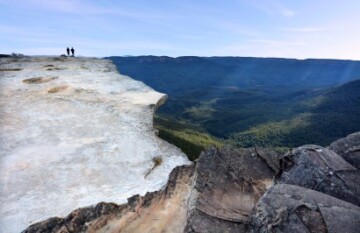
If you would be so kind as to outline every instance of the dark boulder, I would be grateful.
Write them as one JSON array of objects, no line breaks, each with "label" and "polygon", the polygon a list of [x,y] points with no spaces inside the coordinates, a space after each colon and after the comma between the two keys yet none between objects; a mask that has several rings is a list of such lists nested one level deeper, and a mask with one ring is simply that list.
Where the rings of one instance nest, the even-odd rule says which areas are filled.
[{"label": "dark boulder", "polygon": [[[268,186],[272,183],[272,179],[276,173],[276,168],[277,154],[271,150],[261,149],[261,157],[259,151],[253,148],[247,149],[238,149],[227,147],[220,149],[212,148],[201,154],[196,167],[196,174],[197,174],[195,186],[196,198],[193,206],[190,211],[186,232],[246,232],[247,227],[252,210],[258,200],[265,192]],[[276,160],[270,163],[266,162]]]},{"label": "dark boulder", "polygon": [[251,232],[258,232],[262,233],[269,232],[282,232],[301,233],[305,232],[318,233],[355,233],[359,232],[360,226],[360,207],[319,192],[299,186],[286,184],[276,184],[261,198],[255,209],[252,224]]},{"label": "dark boulder", "polygon": [[333,151],[319,146],[311,145],[307,145],[294,149],[289,153],[286,154],[281,160],[282,172],[277,179],[275,183],[283,183],[296,185],[315,190],[354,204],[360,206],[360,191],[359,187],[360,181],[360,171],[351,165]]},{"label": "dark boulder", "polygon": [[263,233],[268,232],[289,232],[334,233],[338,232],[347,233],[352,233],[359,232],[360,226],[360,174],[358,169],[349,163],[351,160],[346,160],[346,155],[354,156],[360,142],[359,133],[348,136],[333,143],[327,148],[314,145],[307,145],[292,150],[280,158],[280,171],[274,180],[274,186],[269,189],[259,201],[253,211],[249,228],[252,233],[259,232]]},{"label": "dark boulder", "polygon": [[360,132],[359,132],[348,135],[347,137],[338,140],[330,144],[329,149],[332,150],[342,157],[348,162],[358,169],[360,169]]}]

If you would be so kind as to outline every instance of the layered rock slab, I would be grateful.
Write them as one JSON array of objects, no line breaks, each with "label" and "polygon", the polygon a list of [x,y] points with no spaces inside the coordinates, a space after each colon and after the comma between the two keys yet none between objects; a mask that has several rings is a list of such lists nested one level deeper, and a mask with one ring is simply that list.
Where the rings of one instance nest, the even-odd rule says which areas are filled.
[{"label": "layered rock slab", "polygon": [[[169,174],[174,167],[189,163],[186,157],[179,149],[156,137],[153,131],[153,114],[157,106],[166,100],[166,95],[156,92],[142,83],[125,76],[120,75],[113,64],[108,60],[85,58],[23,57],[25,58],[0,58],[0,188],[0,232],[19,232],[31,224],[54,216],[63,217],[75,209],[103,202],[125,203],[127,198],[135,194],[143,195],[148,191],[158,190],[165,185]],[[160,158],[161,164],[154,168],[154,157]]]},{"label": "layered rock slab", "polygon": [[96,207],[76,210],[64,218],[54,218],[32,225],[25,231],[26,233],[53,232],[59,233],[66,232],[120,232],[124,233],[165,232],[171,233],[180,232],[247,232],[252,210],[259,198],[264,194],[275,173],[261,156],[268,156],[269,160],[276,159],[277,154],[270,150],[240,149],[227,147],[220,149],[213,148],[201,154],[199,161],[195,165],[176,167],[171,174],[166,188],[162,190],[148,193],[144,196],[136,195],[128,199],[128,203],[120,206],[109,203],[101,203]]},{"label": "layered rock slab", "polygon": [[359,186],[360,182],[360,171],[334,152],[326,148],[314,145],[307,145],[292,150],[292,152],[285,155],[282,161],[282,175],[275,181],[278,183],[292,184],[318,191],[351,203],[360,206],[360,190]]},{"label": "layered rock slab", "polygon": [[[359,186],[359,170],[335,152],[326,148],[314,145],[306,145],[291,150],[282,156],[269,149],[256,148],[242,149],[227,147],[220,149],[212,148],[202,153],[194,165],[175,168],[169,178],[169,182],[164,190],[148,193],[144,196],[136,195],[129,199],[127,204],[120,206],[109,203],[100,203],[97,207],[77,210],[64,219],[55,218],[33,225],[27,229],[26,233],[43,232],[142,232],[185,232],[189,233],[246,232],[256,233],[285,232],[334,233],[338,232],[349,233],[356,233],[360,227]],[[360,140],[353,139],[351,148],[360,145]]]},{"label": "layered rock slab", "polygon": [[[276,173],[273,166],[276,162],[278,154],[269,149],[257,149],[253,148],[245,149],[236,149],[228,146],[221,149],[212,148],[202,153],[196,165],[196,180],[192,195],[194,197],[193,203],[189,208],[187,224],[185,232],[245,232],[247,231],[252,211],[257,202],[271,184],[273,178]],[[264,155],[268,160],[263,159]]]},{"label": "layered rock slab", "polygon": [[[314,232],[334,233],[338,232],[351,233],[359,232],[360,226],[360,174],[359,170],[345,160],[339,155],[333,151],[323,147],[314,145],[307,145],[293,149],[280,159],[280,171],[274,182],[274,186],[269,189],[259,201],[254,209],[254,213],[252,217],[250,232],[295,232]],[[360,145],[360,140],[352,138],[352,147]],[[349,139],[341,139],[338,143]]]},{"label": "layered rock slab", "polygon": [[93,207],[81,208],[74,211],[64,218],[52,218],[42,222],[33,225],[26,229],[24,233],[54,232],[58,233],[81,232],[121,232],[125,233],[144,232],[183,232],[187,219],[187,212],[189,195],[194,183],[194,165],[176,167],[171,173],[166,188],[158,191],[147,193],[145,196],[135,195],[128,199],[128,204],[118,205],[111,203],[100,203]]},{"label": "layered rock slab", "polygon": [[342,157],[348,162],[358,169],[360,169],[360,147],[359,143],[360,139],[360,132],[359,132],[348,135],[347,137],[338,140],[330,144],[328,148],[332,150]]},{"label": "layered rock slab", "polygon": [[260,200],[255,210],[255,214],[252,223],[252,228],[250,232],[256,233],[281,232],[288,233],[286,232],[302,233],[306,232],[313,233],[335,233],[339,232],[350,233],[357,233],[360,227],[360,207],[317,191],[294,185],[284,184],[277,184],[266,193]]}]

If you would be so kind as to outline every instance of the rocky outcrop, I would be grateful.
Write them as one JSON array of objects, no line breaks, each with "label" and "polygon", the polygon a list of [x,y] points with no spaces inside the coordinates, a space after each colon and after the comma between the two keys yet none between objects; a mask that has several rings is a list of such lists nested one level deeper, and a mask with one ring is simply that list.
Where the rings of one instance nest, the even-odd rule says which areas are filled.
[{"label": "rocky outcrop", "polygon": [[[144,196],[136,195],[128,199],[128,203],[120,206],[109,203],[101,203],[94,207],[78,209],[65,218],[54,218],[30,226],[25,232],[29,233],[40,232],[176,232],[247,232],[252,209],[271,183],[275,172],[272,167],[278,160],[278,154],[270,150],[264,149],[237,149],[226,147],[221,149],[213,148],[203,153],[196,165],[177,167],[170,173],[169,180],[165,188],[159,191],[148,193]],[[268,165],[267,161],[274,161]],[[267,160],[263,159],[265,155]]]},{"label": "rocky outcrop", "polygon": [[[333,233],[337,232],[354,233],[360,228],[359,175],[359,170],[336,153],[330,149],[314,145],[307,145],[291,150],[283,156],[269,149],[260,148],[238,149],[230,147],[225,147],[221,149],[212,148],[202,153],[195,165],[185,166],[174,169],[170,176],[166,187],[162,190],[141,196],[137,195],[129,198],[128,203],[120,206],[102,203],[95,207],[77,210],[64,219],[57,218],[36,224],[28,228],[26,232],[163,232],[238,232],[248,232],[252,233],[263,232],[290,232]],[[351,137],[351,148],[356,147],[360,144],[359,140],[350,135],[346,140]]]},{"label": "rocky outcrop", "polygon": [[[358,232],[360,225],[359,219],[360,215],[360,174],[359,170],[347,162],[340,156],[333,151],[319,146],[311,145],[307,145],[292,150],[283,156],[280,161],[281,167],[280,172],[274,182],[274,186],[269,189],[259,201],[254,209],[251,224],[251,232],[335,232]],[[360,145],[360,139],[356,142],[354,139],[353,144]]]},{"label": "rocky outcrop", "polygon": [[[356,133],[335,142],[326,148],[314,145],[307,145],[293,149],[282,155],[270,149],[260,148],[239,149],[230,147],[212,148],[202,153],[194,164],[190,164],[179,150],[156,137],[152,128],[152,114],[165,97],[140,83],[118,74],[109,61],[84,58],[2,58],[0,103],[2,117],[0,122],[1,136],[1,161],[0,177],[1,205],[0,232],[17,232],[25,228],[26,233],[54,232],[58,233],[81,232],[124,232],[128,233],[145,232],[241,232],[299,232],[356,233],[360,228],[360,184],[359,161],[360,134]],[[124,197],[130,197],[125,204]],[[38,220],[45,220],[34,224]]]},{"label": "rocky outcrop", "polygon": [[360,225],[359,219],[360,217],[360,207],[325,194],[299,186],[286,184],[277,184],[268,191],[260,200],[255,209],[255,213],[252,221],[251,232],[281,232],[302,233],[306,232],[317,233],[334,233],[339,232],[354,233],[358,232]]},{"label": "rocky outcrop", "polygon": [[328,148],[344,158],[344,159],[358,169],[360,169],[360,147],[359,143],[360,139],[360,132],[356,132],[358,133],[351,134],[346,137],[347,138],[340,139],[332,143],[331,144]]},{"label": "rocky outcrop", "polygon": [[144,196],[135,195],[128,199],[128,203],[123,205],[118,205],[111,203],[100,203],[93,207],[81,208],[74,211],[65,218],[52,218],[42,222],[33,225],[26,229],[23,233],[56,232],[60,233],[75,232],[126,232],[130,233],[135,232],[182,232],[186,224],[187,204],[190,191],[193,187],[194,181],[194,165],[176,167],[171,173],[165,189],[159,191],[148,193]]},{"label": "rocky outcrop", "polygon": [[282,166],[283,171],[276,183],[291,184],[315,190],[320,192],[360,206],[360,192],[359,188],[360,174],[359,170],[354,167],[334,152],[328,149],[318,146],[304,146],[293,150],[292,152],[284,156],[281,161],[283,161]]},{"label": "rocky outcrop", "polygon": [[95,205],[100,202],[107,202],[121,204],[125,203],[128,197],[137,194],[143,195],[147,192],[161,189],[167,182],[168,176],[174,167],[191,163],[179,149],[160,139],[155,134],[153,128],[153,115],[156,108],[165,101],[166,95],[153,90],[141,82],[119,74],[110,60],[87,58],[53,57],[10,57],[0,59],[0,215],[0,232],[13,233],[22,231],[31,224],[56,216],[62,218],[75,209]]},{"label": "rocky outcrop", "polygon": [[[189,209],[188,221],[186,228],[186,232],[238,232],[244,232],[247,228],[252,210],[258,200],[265,192],[267,188],[271,183],[275,172],[272,168],[255,149],[237,149],[226,147],[221,149],[212,148],[207,151],[202,153],[197,163],[196,170],[197,177],[194,190],[192,195],[195,196],[193,204]],[[269,150],[262,150],[262,155],[272,160],[276,160],[277,154]]]}]

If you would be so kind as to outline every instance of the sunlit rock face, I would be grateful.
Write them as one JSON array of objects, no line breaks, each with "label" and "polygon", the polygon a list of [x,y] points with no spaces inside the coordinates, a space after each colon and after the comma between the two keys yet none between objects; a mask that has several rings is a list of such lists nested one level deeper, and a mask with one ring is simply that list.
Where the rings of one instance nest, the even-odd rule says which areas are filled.
[{"label": "sunlit rock face", "polygon": [[[112,63],[108,60],[85,58],[58,58],[44,57],[26,58],[1,58],[0,63],[0,210],[0,232],[20,232],[32,223],[56,216],[62,217],[77,208],[96,204],[100,202],[125,203],[127,198],[135,194],[143,195],[148,191],[159,190],[166,182],[169,174],[174,167],[190,163],[182,152],[177,148],[156,137],[153,128],[153,114],[157,106],[166,100],[166,95],[157,92],[140,82],[119,74]],[[161,165],[155,166],[154,157],[161,158],[156,160]]]}]

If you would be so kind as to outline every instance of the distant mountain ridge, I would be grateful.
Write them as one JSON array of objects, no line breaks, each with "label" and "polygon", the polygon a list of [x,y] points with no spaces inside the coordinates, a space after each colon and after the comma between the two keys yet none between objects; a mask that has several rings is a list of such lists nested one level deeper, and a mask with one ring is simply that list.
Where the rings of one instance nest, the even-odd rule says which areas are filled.
[{"label": "distant mountain ridge", "polygon": [[186,83],[189,89],[194,88],[203,83],[198,81],[206,79],[205,86],[222,85],[234,85],[242,87],[251,87],[256,85],[265,86],[284,86],[299,85],[299,88],[327,87],[340,84],[349,81],[360,78],[360,61],[344,60],[314,59],[299,60],[295,59],[273,58],[229,57],[203,57],[187,56],[174,58],[163,56],[159,57],[153,56],[140,56],[138,57],[109,57],[119,68],[122,73],[129,75],[143,81],[147,84],[160,91],[172,91],[167,94],[175,94],[181,90],[177,86],[182,84],[181,80],[185,82],[191,80],[192,83]]},{"label": "distant mountain ridge", "polygon": [[[202,57],[188,56],[175,58],[163,56],[141,56],[137,57],[110,57],[121,73],[142,81],[156,90],[168,94],[169,98],[166,104],[160,108],[155,121],[166,137],[175,144],[175,133],[178,138],[186,132],[193,132],[187,137],[181,136],[181,140],[194,141],[194,134],[199,136],[197,149],[185,147],[187,151],[199,150],[199,145],[206,147],[205,141],[213,141],[206,134],[231,142],[243,147],[248,147],[257,144],[264,146],[285,147],[291,147],[309,143],[325,145],[336,138],[342,137],[350,133],[360,130],[359,112],[353,109],[360,109],[360,104],[357,100],[359,91],[356,79],[360,79],[360,61],[347,60],[313,59],[302,60],[279,58],[225,57]],[[312,133],[305,129],[315,128],[313,124],[320,124],[319,130]],[[326,127],[327,122],[331,122],[331,130]],[[182,142],[176,146],[183,147]],[[313,127],[305,127],[309,124]]]}]

